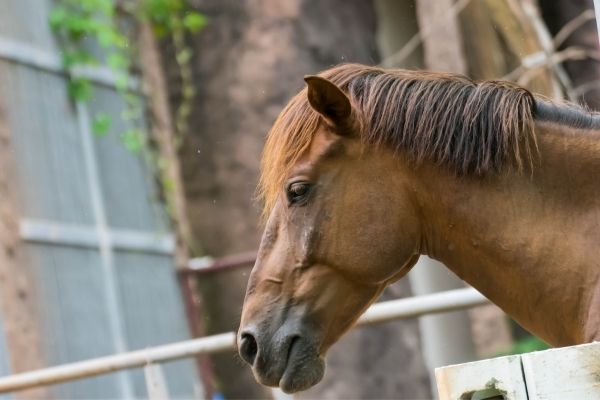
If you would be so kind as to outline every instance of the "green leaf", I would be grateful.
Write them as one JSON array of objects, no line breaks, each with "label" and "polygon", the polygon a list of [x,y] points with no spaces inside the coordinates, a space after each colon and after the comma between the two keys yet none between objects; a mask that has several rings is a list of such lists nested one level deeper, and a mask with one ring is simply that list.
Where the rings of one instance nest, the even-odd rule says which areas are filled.
[{"label": "green leaf", "polygon": [[174,190],[175,186],[175,184],[173,180],[169,178],[166,177],[162,179],[162,185],[163,189],[167,192],[171,192]]},{"label": "green leaf", "polygon": [[120,92],[124,92],[128,89],[129,85],[129,79],[128,74],[120,72],[122,73],[117,73],[115,79],[115,88]]},{"label": "green leaf", "polygon": [[184,27],[190,31],[190,32],[195,33],[199,31],[206,26],[207,22],[207,18],[203,15],[199,13],[195,12],[188,12],[183,19],[183,23]]},{"label": "green leaf", "polygon": [[142,100],[139,95],[134,92],[127,92],[122,95],[125,101],[129,107],[141,107],[143,104]]},{"label": "green leaf", "polygon": [[78,49],[80,50],[69,51],[64,53],[63,58],[63,64],[66,68],[70,68],[76,65],[98,65],[98,61],[94,56],[94,55],[84,50]]},{"label": "green leaf", "polygon": [[140,130],[135,128],[131,128],[125,132],[121,135],[121,140],[124,145],[127,149],[133,153],[137,153],[141,151],[143,143],[143,134]]},{"label": "green leaf", "polygon": [[161,38],[165,37],[169,32],[169,30],[167,26],[163,24],[158,23],[154,23],[152,26],[153,32],[156,37]]},{"label": "green leaf", "polygon": [[106,48],[115,45],[114,33],[112,30],[108,29],[101,29],[97,34],[97,38],[98,42],[102,47]]},{"label": "green leaf", "polygon": [[78,41],[84,37],[85,35],[90,33],[91,19],[83,16],[79,16],[75,14],[68,14],[68,16],[62,23],[62,28],[68,35],[73,41]]},{"label": "green leaf", "polygon": [[183,49],[183,50],[176,54],[176,59],[179,64],[184,64],[188,62],[191,58],[192,57],[192,53],[190,49],[188,48]]},{"label": "green leaf", "polygon": [[77,58],[76,52],[65,52],[63,55],[63,64],[65,68],[70,68],[77,64]]},{"label": "green leaf", "polygon": [[109,17],[112,17],[115,9],[113,0],[97,0],[96,3],[96,8],[100,10],[103,14]]},{"label": "green leaf", "polygon": [[82,102],[88,101],[92,95],[92,86],[89,80],[82,78],[74,78],[69,81],[68,86],[68,91],[70,95],[75,101]]},{"label": "green leaf", "polygon": [[121,113],[121,118],[125,121],[137,120],[142,118],[143,116],[143,108],[139,106],[129,105],[128,107],[124,109]]},{"label": "green leaf", "polygon": [[112,123],[112,119],[110,115],[105,113],[99,113],[94,116],[92,123],[92,129],[93,133],[97,136],[103,136],[107,134],[110,128]]},{"label": "green leaf", "polygon": [[56,31],[60,30],[65,21],[68,17],[68,12],[65,8],[57,6],[58,7],[53,8],[50,14],[49,19],[49,23],[51,28]]},{"label": "green leaf", "polygon": [[129,68],[129,61],[123,54],[117,53],[111,53],[108,57],[107,59],[107,63],[109,67],[115,70],[125,70]]},{"label": "green leaf", "polygon": [[514,354],[519,354],[548,349],[549,347],[545,342],[534,336],[530,336],[521,339],[517,341],[507,350],[499,353],[493,356],[502,356]]},{"label": "green leaf", "polygon": [[111,25],[112,45],[118,48],[123,50],[128,48],[129,46],[129,41],[127,37],[123,34],[118,31],[113,25]]}]

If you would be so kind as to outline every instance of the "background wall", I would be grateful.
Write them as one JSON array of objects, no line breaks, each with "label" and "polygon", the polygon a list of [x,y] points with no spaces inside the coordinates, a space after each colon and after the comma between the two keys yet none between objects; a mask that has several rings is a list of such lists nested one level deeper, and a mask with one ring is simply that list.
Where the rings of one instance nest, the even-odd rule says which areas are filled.
[{"label": "background wall", "polygon": [[[0,120],[3,152],[1,186],[3,196],[1,237],[4,248],[1,269],[3,325],[7,336],[0,340],[0,365],[8,374],[49,365],[61,364],[186,339],[189,333],[173,266],[173,238],[161,204],[158,200],[153,174],[141,157],[127,150],[116,134],[128,129],[120,114],[125,107],[108,74],[93,74],[94,96],[88,104],[73,102],[67,92],[67,82],[60,51],[47,23],[51,1],[24,0],[16,2],[4,2],[0,8]],[[40,391],[18,394],[23,397],[84,398],[144,398],[147,390],[140,370],[125,372],[53,386]],[[170,391],[174,398],[188,398],[202,392],[193,360],[170,363],[165,368]],[[90,118],[100,111],[113,117],[112,133],[100,139],[92,136]]]},{"label": "background wall", "polygon": [[[83,39],[87,50],[102,59],[100,65],[68,72],[63,66],[64,52],[48,28],[49,11],[61,0],[0,2],[0,258],[0,373],[16,372],[189,338],[188,321],[196,335],[236,330],[249,269],[221,271],[197,279],[203,309],[187,321],[174,266],[185,267],[188,256],[221,256],[256,250],[259,241],[258,206],[253,200],[261,150],[266,132],[287,100],[304,85],[301,77],[346,61],[391,67],[424,68],[462,73],[476,79],[507,79],[555,99],[565,98],[598,107],[598,38],[591,10],[593,0],[328,0],[246,0],[117,1],[115,21],[131,30],[133,96],[149,103],[146,116],[135,121],[121,118],[126,106],[117,91],[115,75],[104,66],[104,53],[90,36]],[[323,382],[298,398],[431,398],[429,371],[438,365],[509,351],[513,334],[522,335],[498,309],[491,307],[352,331],[330,352],[328,372]],[[18,394],[27,398],[63,397],[146,397],[139,370]],[[211,366],[217,389],[227,398],[269,398],[272,392],[256,384],[248,368],[232,353],[213,356]],[[159,22],[146,15],[133,21],[126,4],[180,4],[201,14],[189,13],[203,29],[186,30],[156,39]],[[412,276],[388,288],[382,300],[462,286],[437,263],[425,258]],[[174,396],[189,397],[203,393],[194,361],[190,360],[167,365],[167,380]],[[146,126],[155,136],[153,145],[169,164],[127,150],[118,135],[134,125]],[[92,81],[93,96],[88,102],[74,101],[68,90],[68,77],[85,76]],[[90,129],[92,117],[102,112],[114,123],[106,137],[94,137]],[[181,99],[190,97],[187,134],[179,137]],[[177,204],[164,205],[174,183]],[[204,368],[204,382],[211,384],[211,370]]]}]

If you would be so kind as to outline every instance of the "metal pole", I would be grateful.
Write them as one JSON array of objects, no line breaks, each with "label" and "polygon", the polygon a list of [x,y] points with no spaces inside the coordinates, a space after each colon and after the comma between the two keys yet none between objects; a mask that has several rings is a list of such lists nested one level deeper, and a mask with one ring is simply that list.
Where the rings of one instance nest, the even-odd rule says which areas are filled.
[{"label": "metal pole", "polygon": [[151,363],[167,361],[182,358],[191,357],[203,353],[230,350],[235,346],[235,335],[232,331],[228,333],[161,346],[82,361],[14,375],[0,378],[0,393],[62,382],[110,373],[131,368],[141,367]]},{"label": "metal pole", "polygon": [[370,307],[361,317],[358,321],[357,325],[369,325],[388,322],[398,319],[402,319],[418,317],[425,315],[436,314],[465,309],[481,305],[488,304],[489,300],[476,290],[472,288],[464,288],[439,292],[432,294],[412,297],[378,303]]},{"label": "metal pole", "polygon": [[[213,353],[235,349],[235,332],[221,334],[119,354],[12,375],[0,378],[0,393],[57,383],[94,376],[111,373],[125,369],[142,367],[148,364],[169,361],[177,359],[193,357],[199,354]],[[359,318],[358,325],[367,325],[387,322],[397,319],[417,317],[427,314],[447,312],[486,304],[490,301],[473,288],[467,288],[379,303],[372,306]]]}]

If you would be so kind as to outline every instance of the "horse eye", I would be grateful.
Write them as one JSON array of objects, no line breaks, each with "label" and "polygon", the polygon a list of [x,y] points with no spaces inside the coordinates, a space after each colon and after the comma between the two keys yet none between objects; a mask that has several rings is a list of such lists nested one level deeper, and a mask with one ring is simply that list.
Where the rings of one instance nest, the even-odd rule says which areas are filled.
[{"label": "horse eye", "polygon": [[287,193],[287,197],[290,205],[297,204],[306,199],[307,196],[310,190],[310,184],[302,182],[292,183],[292,184],[288,186]]}]

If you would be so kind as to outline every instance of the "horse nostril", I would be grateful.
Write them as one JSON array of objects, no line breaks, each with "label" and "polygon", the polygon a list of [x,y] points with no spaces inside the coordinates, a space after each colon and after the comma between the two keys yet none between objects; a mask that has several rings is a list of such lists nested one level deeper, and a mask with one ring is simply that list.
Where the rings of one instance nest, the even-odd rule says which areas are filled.
[{"label": "horse nostril", "polygon": [[244,360],[251,365],[253,365],[258,351],[258,346],[256,340],[252,334],[248,333],[242,333],[240,340],[239,353],[243,360]]}]

